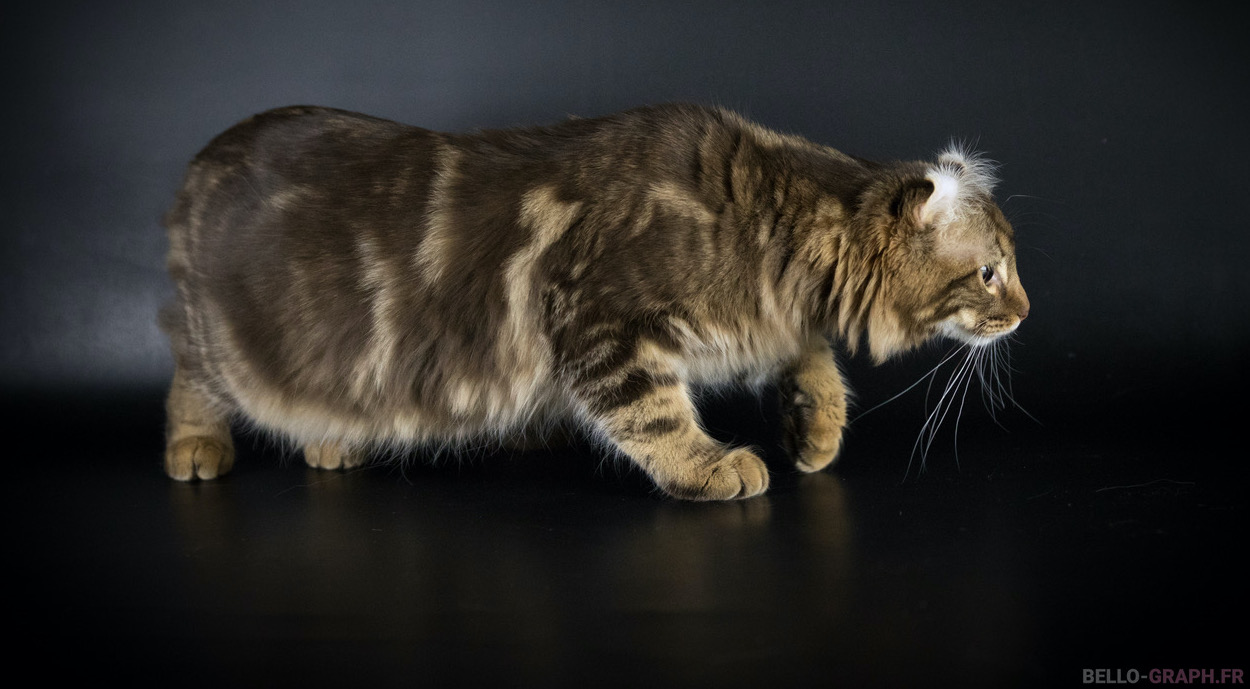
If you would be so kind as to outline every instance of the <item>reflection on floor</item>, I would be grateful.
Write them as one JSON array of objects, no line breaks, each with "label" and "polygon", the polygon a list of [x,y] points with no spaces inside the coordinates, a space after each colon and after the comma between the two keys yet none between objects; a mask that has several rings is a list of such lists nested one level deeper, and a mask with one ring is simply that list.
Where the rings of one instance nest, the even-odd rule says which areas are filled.
[{"label": "reflection on floor", "polygon": [[956,464],[950,436],[930,455],[927,473],[902,480],[915,431],[910,419],[883,414],[856,427],[838,468],[809,476],[790,471],[771,436],[776,424],[757,406],[728,403],[708,413],[708,424],[725,439],[758,444],[770,458],[774,487],[765,497],[741,502],[692,505],[664,499],[637,473],[621,468],[583,444],[555,451],[369,466],[346,473],[314,471],[261,441],[242,440],[236,472],[218,482],[180,485],[161,476],[159,394],[119,401],[91,447],[64,444],[46,422],[82,407],[32,404],[26,414],[35,449],[6,484],[5,502],[20,523],[18,621],[41,644],[71,646],[82,666],[152,677],[190,670],[204,684],[243,683],[494,685],[833,685],[991,686],[1075,684],[1084,668],[1241,667],[1245,649],[1205,621],[1244,610],[1244,574],[1234,552],[1245,542],[1244,499],[1227,463],[1195,460],[1201,448],[1157,442],[1131,444],[1101,428],[1060,427],[1005,433],[986,420],[963,420]]}]

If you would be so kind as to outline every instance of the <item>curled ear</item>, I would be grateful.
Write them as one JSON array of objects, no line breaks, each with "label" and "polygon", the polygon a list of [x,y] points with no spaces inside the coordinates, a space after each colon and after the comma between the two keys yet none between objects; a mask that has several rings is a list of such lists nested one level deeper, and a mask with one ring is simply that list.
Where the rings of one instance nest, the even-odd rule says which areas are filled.
[{"label": "curled ear", "polygon": [[929,225],[951,212],[956,206],[960,197],[960,178],[946,169],[938,168],[929,171],[925,178],[932,184],[933,191],[925,201],[917,210],[916,219],[921,226]]},{"label": "curled ear", "polygon": [[925,178],[933,183],[935,190],[921,212],[922,221],[930,223],[943,218],[956,217],[963,211],[967,202],[975,198],[990,198],[997,180],[995,164],[980,154],[963,145],[952,143],[939,156],[936,164],[928,169]]},{"label": "curled ear", "polygon": [[912,176],[900,185],[891,209],[894,216],[917,228],[922,228],[946,220],[958,217],[970,200],[980,197],[990,197],[996,181],[994,164],[978,154],[953,144],[940,154],[936,163],[912,172]]},{"label": "curled ear", "polygon": [[904,181],[896,194],[891,211],[894,216],[917,228],[922,228],[931,224],[954,207],[959,195],[958,180],[950,174],[934,174],[932,170],[924,177],[918,177]]}]

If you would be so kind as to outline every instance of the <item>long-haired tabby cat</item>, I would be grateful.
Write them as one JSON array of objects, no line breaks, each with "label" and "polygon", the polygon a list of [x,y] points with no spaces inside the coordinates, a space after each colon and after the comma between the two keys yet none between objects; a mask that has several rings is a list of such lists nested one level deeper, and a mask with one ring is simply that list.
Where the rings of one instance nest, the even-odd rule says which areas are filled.
[{"label": "long-haired tabby cat", "polygon": [[770,475],[761,459],[748,449],[725,446],[702,431],[690,393],[695,386],[777,383],[783,392],[788,443],[800,471],[819,471],[839,454],[847,396],[828,338],[841,338],[852,352],[863,340],[877,362],[939,334],[980,346],[1016,329],[1030,309],[1015,268],[1013,231],[991,198],[992,174],[978,157],[950,149],[934,162],[874,163],[759,126],[725,110],[668,104],[536,128],[448,135],[325,107],[290,107],[256,115],[218,136],[195,158],[167,220],[171,245],[168,264],[178,294],[161,319],[172,341],[176,367],[168,400],[166,472],[176,480],[211,479],[229,471],[234,459],[229,422],[238,416],[298,442],[309,465],[331,469],[358,465],[370,450],[521,437],[563,422],[575,423],[638,465],[671,497],[708,500],[751,497],[767,490]]}]

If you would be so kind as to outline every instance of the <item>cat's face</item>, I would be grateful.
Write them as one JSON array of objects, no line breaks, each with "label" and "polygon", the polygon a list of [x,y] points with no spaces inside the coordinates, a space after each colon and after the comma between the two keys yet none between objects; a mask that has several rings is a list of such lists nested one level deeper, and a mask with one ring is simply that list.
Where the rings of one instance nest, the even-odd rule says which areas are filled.
[{"label": "cat's face", "polygon": [[1011,227],[994,204],[986,201],[981,208],[971,211],[954,227],[945,229],[945,235],[935,246],[935,252],[953,277],[944,291],[937,296],[939,302],[934,311],[933,331],[975,346],[986,345],[1015,331],[1029,313],[1030,304],[1017,271],[1014,239]]},{"label": "cat's face", "polygon": [[990,195],[992,180],[976,161],[944,156],[942,167],[931,171],[921,192],[905,203],[893,229],[894,240],[886,256],[886,273],[891,276],[893,309],[897,319],[897,334],[882,348],[873,343],[878,360],[889,350],[906,348],[940,335],[974,346],[985,346],[1015,331],[1029,314],[1030,303],[1017,271],[1014,231]]}]

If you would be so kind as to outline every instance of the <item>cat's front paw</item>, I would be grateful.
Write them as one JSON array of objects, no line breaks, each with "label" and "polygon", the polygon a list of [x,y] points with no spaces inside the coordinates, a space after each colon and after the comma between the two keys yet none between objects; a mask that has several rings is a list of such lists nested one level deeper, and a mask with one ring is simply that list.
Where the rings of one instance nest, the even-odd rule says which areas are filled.
[{"label": "cat's front paw", "polygon": [[783,446],[795,462],[797,468],[804,472],[814,472],[823,469],[835,460],[841,448],[843,428],[843,416],[835,406],[819,404],[809,395],[801,390],[790,390],[783,396],[782,407],[784,428],[783,433]]},{"label": "cat's front paw", "polygon": [[346,469],[357,467],[365,462],[366,456],[364,452],[357,450],[350,450],[337,443],[330,442],[326,443],[305,445],[303,451],[305,461],[309,467],[329,470]]},{"label": "cat's front paw", "polygon": [[203,480],[211,480],[229,472],[234,462],[234,450],[231,443],[209,436],[189,436],[176,441],[167,446],[165,456],[165,471],[171,478],[182,481],[190,481],[196,478]]},{"label": "cat's front paw", "polygon": [[660,481],[660,487],[671,496],[681,499],[703,501],[739,499],[753,497],[764,493],[769,485],[769,475],[765,463],[750,450],[739,448],[727,452],[719,459],[673,481]]}]

